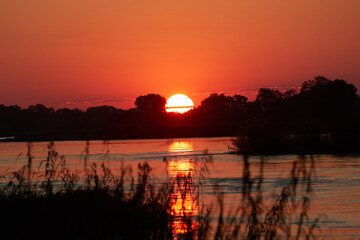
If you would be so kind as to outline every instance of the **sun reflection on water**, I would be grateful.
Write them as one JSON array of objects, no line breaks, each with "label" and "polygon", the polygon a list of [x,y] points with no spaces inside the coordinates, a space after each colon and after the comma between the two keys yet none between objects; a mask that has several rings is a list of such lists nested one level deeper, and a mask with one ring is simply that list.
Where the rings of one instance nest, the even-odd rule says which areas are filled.
[{"label": "sun reflection on water", "polygon": [[193,148],[190,142],[184,141],[173,141],[169,146],[169,152],[174,153],[190,152],[193,151]]},{"label": "sun reflection on water", "polygon": [[[174,191],[171,197],[171,212],[174,217],[172,224],[174,239],[178,236],[187,234],[191,231],[195,230],[195,223],[190,219],[198,213],[198,205],[197,201],[195,197],[195,189],[193,180],[195,169],[195,164],[191,157],[182,156],[176,158],[170,159],[167,166],[169,174],[170,179],[174,185]],[[193,150],[191,145],[187,142],[181,141],[174,141],[169,147],[169,152],[176,153],[181,153],[191,151]]]}]

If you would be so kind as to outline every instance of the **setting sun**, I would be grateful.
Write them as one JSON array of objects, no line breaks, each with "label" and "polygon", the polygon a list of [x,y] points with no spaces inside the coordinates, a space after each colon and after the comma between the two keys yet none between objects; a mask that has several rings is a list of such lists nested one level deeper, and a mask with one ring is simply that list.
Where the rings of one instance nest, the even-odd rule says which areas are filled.
[{"label": "setting sun", "polygon": [[167,112],[184,113],[192,109],[193,109],[194,105],[192,100],[190,98],[183,94],[175,94],[168,99],[165,107]]}]

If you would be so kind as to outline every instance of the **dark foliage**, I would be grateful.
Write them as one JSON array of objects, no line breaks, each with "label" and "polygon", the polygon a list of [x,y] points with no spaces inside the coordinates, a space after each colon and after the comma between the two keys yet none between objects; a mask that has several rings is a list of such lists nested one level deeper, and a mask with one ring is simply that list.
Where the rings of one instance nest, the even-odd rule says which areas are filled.
[{"label": "dark foliage", "polygon": [[165,107],[166,101],[166,99],[158,94],[148,94],[145,96],[141,96],[137,97],[135,101],[135,105],[140,111],[147,112],[163,112]]},{"label": "dark foliage", "polygon": [[348,152],[354,152],[359,151],[360,137],[360,102],[357,90],[353,85],[339,79],[330,80],[320,76],[313,80],[305,81],[302,85],[299,93],[292,89],[284,92],[272,89],[261,88],[255,101],[249,102],[247,98],[241,95],[227,96],[223,94],[212,94],[201,102],[200,106],[184,114],[166,113],[164,109],[166,99],[158,94],[150,94],[138,97],[135,102],[136,108],[128,110],[117,109],[110,106],[93,107],[83,111],[76,109],[57,109],[47,108],[40,104],[23,109],[18,106],[8,106],[0,105],[0,136],[15,136],[15,141],[42,140],[73,140],[112,139],[192,137],[240,136],[236,143],[238,151],[250,153],[283,153]]},{"label": "dark foliage", "polygon": [[[247,155],[243,155],[242,172],[242,181],[238,183],[241,190],[239,203],[227,214],[224,208],[224,197],[216,185],[215,188],[218,210],[203,206],[196,215],[185,206],[185,201],[189,196],[197,207],[200,201],[202,185],[209,174],[208,166],[213,160],[206,150],[203,155],[192,160],[196,168],[187,173],[179,172],[158,189],[154,189],[150,179],[151,167],[146,163],[138,164],[138,176],[136,184],[130,168],[122,165],[119,176],[113,174],[109,166],[104,163],[99,167],[94,163],[88,167],[89,143],[86,144],[84,159],[85,182],[80,182],[78,173],[70,170],[64,156],[58,155],[53,142],[49,142],[47,158],[39,166],[43,173],[32,172],[33,156],[31,152],[32,145],[28,143],[27,164],[19,170],[11,173],[10,181],[0,188],[0,210],[4,219],[0,233],[0,239],[250,239],[314,239],[320,218],[312,219],[308,213],[312,191],[312,181],[315,175],[315,163],[312,157],[308,158],[301,156],[294,161],[289,183],[280,190],[278,198],[269,205],[264,202],[263,195],[264,167],[266,160],[263,156],[259,164],[259,175],[253,176],[252,164]],[[176,204],[176,197],[181,199],[182,207],[176,211],[172,209],[172,204]],[[184,230],[180,232],[174,231],[176,220]],[[168,159],[163,160],[168,165]]]},{"label": "dark foliage", "polygon": [[[6,185],[0,188],[0,209],[3,221],[0,233],[0,239],[172,239],[172,231],[170,223],[172,218],[168,211],[170,202],[171,186],[165,184],[156,193],[149,180],[149,176],[151,169],[147,163],[138,164],[139,173],[137,182],[132,176],[130,168],[122,167],[119,176],[114,175],[104,162],[99,168],[94,162],[91,166],[84,165],[86,174],[85,183],[80,183],[78,174],[70,169],[66,162],[65,158],[56,152],[53,142],[48,144],[48,156],[41,164],[43,172],[39,175],[32,171],[31,164],[33,157],[31,153],[31,144],[28,145],[28,164],[18,171],[12,173],[13,177]],[[85,151],[84,163],[86,163],[89,151]]]}]

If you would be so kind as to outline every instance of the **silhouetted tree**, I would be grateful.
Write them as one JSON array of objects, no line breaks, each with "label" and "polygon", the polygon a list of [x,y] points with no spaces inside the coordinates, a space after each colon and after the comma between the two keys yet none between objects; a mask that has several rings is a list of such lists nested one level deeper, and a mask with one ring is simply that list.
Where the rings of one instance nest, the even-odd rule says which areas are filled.
[{"label": "silhouetted tree", "polygon": [[271,89],[265,88],[261,88],[260,90],[259,88],[258,94],[256,98],[256,102],[259,108],[263,110],[269,110],[269,107],[279,100],[283,99],[283,93],[282,93],[278,90]]},{"label": "silhouetted tree", "polygon": [[48,108],[46,107],[42,104],[35,104],[37,105],[33,105],[29,106],[27,110],[31,112],[38,113],[53,113],[55,112],[53,108]]},{"label": "silhouetted tree", "polygon": [[245,107],[247,103],[248,99],[247,97],[240,95],[234,95],[233,98],[234,102],[233,100],[233,109],[238,110],[245,110]]},{"label": "silhouetted tree", "polygon": [[[278,90],[265,88],[260,89],[255,101],[249,101],[246,97],[239,95],[232,96],[214,93],[202,101],[200,106],[184,114],[177,114],[165,113],[165,107],[166,99],[158,94],[150,94],[138,97],[135,102],[136,108],[124,110],[109,106],[90,107],[85,112],[77,109],[59,109],[55,112],[53,108],[48,108],[41,104],[33,105],[26,109],[16,106],[5,106],[0,103],[0,136],[15,136],[17,141],[76,139],[103,139],[189,137],[232,136],[238,135],[246,136],[252,145],[257,145],[254,151],[290,152],[297,152],[294,142],[305,151],[311,149],[315,152],[341,151],[346,152],[355,151],[360,144],[360,99],[354,86],[341,79],[332,80],[319,76],[304,82],[299,93],[292,89],[282,92]],[[328,142],[322,142],[320,135],[330,136]]]},{"label": "silhouetted tree", "polygon": [[234,101],[233,97],[224,95],[223,93],[220,94],[214,93],[207,98],[205,99],[201,102],[200,108],[207,111],[217,112],[221,111],[223,111],[221,112],[230,110],[233,105]]},{"label": "silhouetted tree", "polygon": [[258,94],[256,98],[256,101],[262,103],[269,103],[274,102],[282,98],[283,96],[283,94],[278,90],[271,89],[265,88],[261,88],[260,90],[259,88]]},{"label": "silhouetted tree", "polygon": [[284,99],[290,98],[291,97],[295,95],[296,94],[297,94],[296,90],[294,89],[288,89],[290,90],[286,90],[282,95]]},{"label": "silhouetted tree", "polygon": [[106,105],[102,105],[104,106],[91,107],[86,110],[86,113],[95,114],[100,114],[98,115],[105,114],[116,111],[117,109],[115,107]]},{"label": "silhouetted tree", "polygon": [[166,99],[162,96],[158,94],[148,94],[146,95],[137,97],[135,101],[135,106],[141,111],[147,111],[145,112],[151,111],[160,112],[164,112],[165,110]]},{"label": "silhouetted tree", "polygon": [[308,80],[302,83],[301,89],[300,91],[301,93],[306,91],[313,90],[315,88],[325,86],[330,84],[331,82],[330,80],[322,76],[317,76],[312,80]]},{"label": "silhouetted tree", "polygon": [[79,114],[83,113],[83,111],[77,108],[73,109],[64,108],[60,108],[56,110],[56,114],[67,114],[71,115],[75,114]]},{"label": "silhouetted tree", "polygon": [[348,109],[354,108],[358,98],[357,93],[356,95],[357,90],[354,85],[348,83],[343,80],[337,79],[333,81],[321,76],[317,76],[314,80],[309,80],[303,83],[299,96],[298,100],[299,104],[307,104],[306,108],[310,110],[315,114],[319,112],[323,113],[324,116],[338,114]]}]

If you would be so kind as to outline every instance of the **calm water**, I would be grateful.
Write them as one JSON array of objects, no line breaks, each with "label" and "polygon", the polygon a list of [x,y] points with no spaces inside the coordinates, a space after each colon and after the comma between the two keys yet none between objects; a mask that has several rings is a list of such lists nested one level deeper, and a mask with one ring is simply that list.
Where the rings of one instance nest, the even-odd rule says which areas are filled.
[{"label": "calm water", "polygon": [[[152,140],[123,140],[111,141],[108,145],[100,141],[90,141],[90,149],[89,162],[101,163],[106,162],[115,174],[119,171],[122,162],[126,165],[131,165],[134,170],[139,162],[148,162],[152,168],[151,178],[156,187],[165,181],[172,181],[178,173],[185,173],[198,174],[201,164],[195,165],[193,160],[205,158],[211,159],[213,163],[208,165],[209,173],[205,178],[200,197],[200,203],[207,206],[216,205],[216,198],[213,190],[215,185],[219,186],[224,195],[225,201],[225,209],[233,209],[239,204],[241,197],[241,188],[243,165],[243,156],[228,153],[232,143],[230,138],[186,138],[188,139]],[[321,216],[321,222],[322,236],[337,239],[360,239],[360,155],[342,156],[320,155],[314,157],[316,165],[316,177],[313,182],[314,192],[311,199],[310,218]],[[289,183],[289,177],[293,161],[299,157],[295,155],[279,155],[265,158],[263,191],[266,203],[273,203],[282,187]],[[26,143],[0,143],[0,176],[19,169],[26,163],[26,156],[27,148]],[[72,170],[81,173],[84,165],[84,150],[86,145],[85,141],[64,141],[55,143],[56,150],[65,157]],[[47,151],[47,142],[37,142],[32,145],[32,153],[35,157],[33,166],[38,166],[40,162],[46,159]],[[199,206],[193,202],[192,196],[186,196],[184,202],[176,202],[173,206],[173,215],[178,214],[178,208],[184,205],[188,214],[197,214]],[[260,156],[250,156],[252,175],[257,177]],[[181,231],[181,226],[177,226],[175,221],[174,226]],[[209,155],[202,155],[206,148]]]}]

